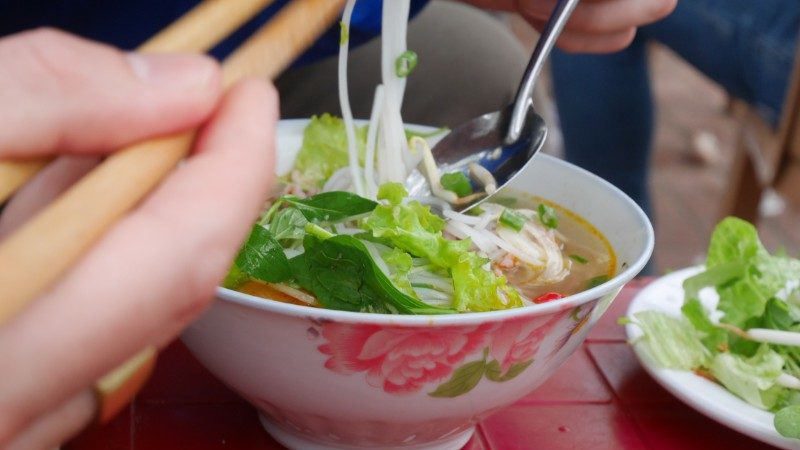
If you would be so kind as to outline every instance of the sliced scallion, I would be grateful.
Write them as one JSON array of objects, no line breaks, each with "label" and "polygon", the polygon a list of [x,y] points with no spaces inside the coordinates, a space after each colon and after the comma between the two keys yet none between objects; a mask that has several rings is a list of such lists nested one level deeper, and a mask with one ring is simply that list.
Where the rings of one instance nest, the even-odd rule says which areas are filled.
[{"label": "sliced scallion", "polygon": [[407,77],[413,71],[416,66],[418,61],[418,57],[415,52],[410,50],[406,50],[397,58],[395,63],[396,73],[397,76],[403,78]]},{"label": "sliced scallion", "polygon": [[552,229],[557,228],[558,224],[558,218],[556,212],[554,208],[543,203],[539,205],[537,211],[540,222],[546,227]]},{"label": "sliced scallion", "polygon": [[520,214],[509,209],[504,209],[501,214],[499,218],[499,223],[512,229],[518,232],[521,231],[526,221],[526,218]]},{"label": "sliced scallion", "polygon": [[443,174],[440,178],[440,182],[444,189],[454,192],[459,197],[464,197],[474,193],[470,182],[465,173],[458,171]]}]

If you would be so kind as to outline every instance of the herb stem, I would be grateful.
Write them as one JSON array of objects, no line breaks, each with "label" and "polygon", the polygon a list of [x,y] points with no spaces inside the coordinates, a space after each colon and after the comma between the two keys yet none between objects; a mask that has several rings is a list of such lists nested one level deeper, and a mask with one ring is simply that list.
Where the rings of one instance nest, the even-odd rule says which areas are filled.
[{"label": "herb stem", "polygon": [[335,236],[334,234],[315,224],[308,221],[305,226],[305,231],[309,234],[314,236],[322,240],[324,240]]}]

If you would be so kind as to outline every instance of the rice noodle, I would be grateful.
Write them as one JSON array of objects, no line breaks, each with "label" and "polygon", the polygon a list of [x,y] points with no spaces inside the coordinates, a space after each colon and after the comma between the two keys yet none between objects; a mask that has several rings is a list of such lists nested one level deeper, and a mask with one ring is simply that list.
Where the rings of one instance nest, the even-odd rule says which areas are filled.
[{"label": "rice noodle", "polygon": [[452,305],[452,295],[449,295],[436,290],[422,287],[412,287],[412,288],[419,298],[425,302],[434,306],[442,306],[446,307]]},{"label": "rice noodle", "polygon": [[[349,50],[349,39],[341,39],[340,48],[338,59],[338,84],[339,100],[347,138],[349,165],[351,172],[351,177],[353,185],[357,194],[362,196],[365,194],[364,190],[363,183],[358,172],[359,163],[356,145],[355,128],[349,98],[347,79],[347,62]],[[349,33],[350,22],[356,0],[347,0],[343,14],[342,21],[343,32]]]},{"label": "rice noodle", "polygon": [[287,285],[279,283],[267,283],[267,285],[273,289],[289,296],[304,303],[314,306],[319,304],[315,297],[302,291]]},{"label": "rice noodle", "polygon": [[379,84],[375,90],[367,137],[365,160],[365,173],[367,196],[372,199],[376,199],[377,189],[374,167],[375,169],[376,140],[379,127],[379,118],[384,102],[384,90],[383,85]]},{"label": "rice noodle", "polygon": [[498,247],[486,238],[484,234],[477,230],[475,230],[465,224],[455,221],[449,221],[446,226],[445,229],[455,235],[460,234],[470,238],[476,247],[486,254],[490,253]]},{"label": "rice noodle", "polygon": [[348,190],[346,189],[352,185],[352,168],[348,166],[349,167],[344,167],[334,172],[326,182],[322,189],[323,192]]},{"label": "rice noodle", "polygon": [[471,216],[459,213],[455,211],[451,210],[447,210],[442,213],[445,218],[446,218],[464,223],[468,225],[477,225],[482,219],[478,216]]},{"label": "rice noodle", "polygon": [[367,241],[363,241],[363,245],[364,244],[373,260],[383,273],[388,277],[392,276],[392,272],[382,257],[381,257],[376,245],[374,243]]}]

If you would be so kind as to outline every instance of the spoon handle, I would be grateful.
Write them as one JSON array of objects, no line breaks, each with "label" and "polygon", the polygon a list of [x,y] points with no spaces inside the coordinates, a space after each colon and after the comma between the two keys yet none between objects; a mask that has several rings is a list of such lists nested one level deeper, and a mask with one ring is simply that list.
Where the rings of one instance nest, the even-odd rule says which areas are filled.
[{"label": "spoon handle", "polygon": [[513,108],[505,141],[511,143],[516,142],[520,136],[532,97],[534,86],[551,51],[561,32],[579,1],[580,0],[559,0],[554,9],[537,43],[515,97]]}]

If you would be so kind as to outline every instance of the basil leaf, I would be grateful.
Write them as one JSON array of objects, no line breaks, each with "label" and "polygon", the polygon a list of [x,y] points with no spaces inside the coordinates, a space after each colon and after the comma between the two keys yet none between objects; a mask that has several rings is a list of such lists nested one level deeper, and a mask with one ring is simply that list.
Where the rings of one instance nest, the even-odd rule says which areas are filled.
[{"label": "basil leaf", "polygon": [[271,223],[269,229],[270,232],[276,240],[291,239],[302,239],[305,233],[304,228],[308,221],[302,213],[297,208],[291,207],[282,210],[277,213]]},{"label": "basil leaf", "polygon": [[313,222],[336,222],[351,217],[371,212],[378,204],[373,201],[348,192],[336,191],[322,193],[311,197],[302,199],[292,196],[281,197],[283,201],[297,208],[308,221]]},{"label": "basil leaf", "polygon": [[291,277],[291,273],[287,258],[283,249],[267,229],[260,225],[255,225],[252,229],[250,235],[237,256],[234,264],[243,273],[254,279],[272,283],[284,281]]},{"label": "basil leaf", "polygon": [[395,63],[396,75],[401,78],[405,78],[413,71],[416,66],[418,62],[418,55],[414,52],[410,50],[406,50],[396,59]]},{"label": "basil leaf", "polygon": [[518,213],[508,209],[504,209],[501,214],[498,221],[499,223],[508,227],[518,232],[522,230],[526,221],[525,217]]},{"label": "basil leaf", "polygon": [[470,182],[467,176],[462,172],[456,171],[443,174],[440,179],[440,181],[444,189],[454,192],[459,197],[464,197],[473,193],[473,190]]},{"label": "basil leaf", "polygon": [[539,205],[537,210],[538,216],[541,222],[545,227],[553,229],[557,228],[558,224],[558,218],[556,212],[554,208],[543,203]]},{"label": "basil leaf", "polygon": [[453,313],[453,310],[437,308],[409,296],[397,289],[371,258],[368,251],[362,242],[348,235],[339,235],[322,240],[312,235],[306,235],[304,242],[305,252],[291,260],[290,264],[295,278],[300,286],[313,293],[324,307],[337,310],[382,313],[421,314],[434,314]]}]

